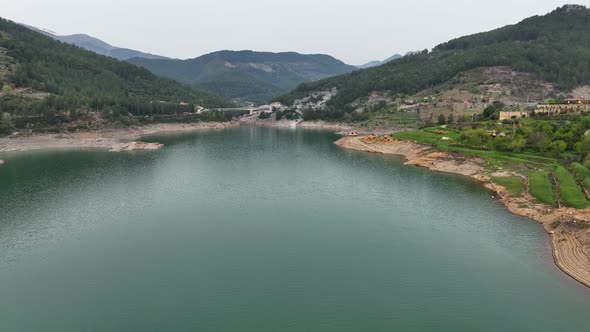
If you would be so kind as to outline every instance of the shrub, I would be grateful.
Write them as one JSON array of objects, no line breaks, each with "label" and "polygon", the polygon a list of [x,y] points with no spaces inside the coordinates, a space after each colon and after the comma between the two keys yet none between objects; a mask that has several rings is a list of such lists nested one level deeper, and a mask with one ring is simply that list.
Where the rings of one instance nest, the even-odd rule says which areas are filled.
[{"label": "shrub", "polygon": [[489,148],[489,141],[490,139],[488,133],[483,129],[473,129],[471,130],[465,130],[461,133],[460,138],[461,142],[465,144],[470,146],[483,147]]},{"label": "shrub", "polygon": [[11,86],[9,84],[5,83],[4,83],[2,88],[2,92],[6,94],[10,94],[13,90]]},{"label": "shrub", "polygon": [[6,113],[0,113],[0,133],[6,133],[10,131],[13,127],[12,118],[9,113],[4,112]]},{"label": "shrub", "polygon": [[551,151],[559,155],[563,153],[567,149],[567,145],[564,141],[560,140],[558,140],[553,142],[552,142],[549,147],[550,151]]}]

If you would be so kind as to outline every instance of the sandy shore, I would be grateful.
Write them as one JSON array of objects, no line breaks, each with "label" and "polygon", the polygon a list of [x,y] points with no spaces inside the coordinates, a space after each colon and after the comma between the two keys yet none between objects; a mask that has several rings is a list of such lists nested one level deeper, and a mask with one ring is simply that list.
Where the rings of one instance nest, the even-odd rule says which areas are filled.
[{"label": "sandy shore", "polygon": [[528,181],[525,181],[527,188],[523,197],[511,197],[505,188],[497,185],[490,181],[490,176],[504,176],[508,175],[525,177],[519,174],[513,173],[508,174],[500,172],[488,175],[482,166],[482,161],[476,158],[456,154],[452,154],[438,151],[431,147],[407,141],[382,141],[378,140],[369,143],[361,137],[347,136],[338,140],[334,143],[343,148],[374,153],[378,153],[402,155],[407,159],[406,164],[424,167],[434,171],[458,174],[468,176],[481,182],[487,188],[493,191],[511,213],[521,216],[526,217],[541,223],[551,238],[553,257],[556,265],[564,272],[584,285],[590,287],[590,229],[574,227],[576,223],[590,221],[590,209],[579,210],[565,207],[559,209],[536,203],[533,197],[529,194]]},{"label": "sandy shore", "polygon": [[204,123],[180,124],[160,124],[126,128],[122,129],[108,129],[96,131],[59,134],[22,135],[0,138],[0,152],[6,152],[45,149],[74,148],[101,148],[116,152],[138,150],[149,150],[162,147],[156,143],[152,144],[146,144],[142,142],[134,142],[147,135],[162,132],[168,132],[189,131],[211,129],[219,129],[238,126],[239,124],[235,122],[222,123],[210,122],[202,122]]}]

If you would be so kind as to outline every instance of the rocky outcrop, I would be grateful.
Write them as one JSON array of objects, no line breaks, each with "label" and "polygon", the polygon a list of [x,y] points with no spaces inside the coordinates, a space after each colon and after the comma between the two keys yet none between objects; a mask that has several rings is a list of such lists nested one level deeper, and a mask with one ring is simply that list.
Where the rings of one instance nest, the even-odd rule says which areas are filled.
[{"label": "rocky outcrop", "polygon": [[308,109],[315,110],[321,110],[325,108],[327,102],[337,95],[338,91],[335,87],[330,90],[312,92],[309,96],[294,101],[292,108],[301,111]]},{"label": "rocky outcrop", "polygon": [[157,143],[149,143],[140,141],[136,141],[134,142],[127,143],[117,146],[115,146],[108,151],[113,152],[123,152],[136,151],[153,150],[157,150],[163,147],[163,144]]}]

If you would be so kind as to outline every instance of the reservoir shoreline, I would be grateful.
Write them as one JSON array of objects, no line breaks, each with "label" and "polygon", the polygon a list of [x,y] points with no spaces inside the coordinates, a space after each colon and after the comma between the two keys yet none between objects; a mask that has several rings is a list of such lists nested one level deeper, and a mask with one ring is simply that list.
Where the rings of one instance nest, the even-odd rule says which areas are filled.
[{"label": "reservoir shoreline", "polygon": [[408,141],[399,141],[395,140],[384,142],[377,141],[369,143],[363,140],[364,136],[345,136],[334,143],[341,148],[372,153],[391,154],[404,156],[406,160],[405,164],[426,168],[433,171],[457,174],[469,177],[479,182],[490,191],[494,192],[509,212],[532,220],[541,223],[545,231],[550,237],[553,260],[557,267],[566,274],[583,285],[590,288],[590,258],[587,253],[590,249],[588,244],[579,240],[588,234],[585,230],[566,227],[566,221],[590,220],[590,209],[577,209],[564,207],[558,208],[552,208],[536,202],[527,189],[523,197],[511,197],[505,188],[490,181],[492,176],[512,175],[521,176],[515,173],[505,174],[501,172],[487,174],[481,165],[482,161],[476,158],[453,153],[440,152],[431,147]]},{"label": "reservoir shoreline", "polygon": [[[566,227],[565,221],[578,220],[590,220],[590,209],[580,210],[566,207],[554,208],[537,203],[526,189],[524,197],[511,197],[506,189],[491,182],[491,176],[513,175],[521,176],[515,173],[509,174],[487,174],[482,166],[482,160],[454,153],[441,152],[431,147],[412,142],[394,140],[366,142],[362,139],[367,136],[344,136],[334,143],[341,148],[365,152],[400,155],[406,158],[406,164],[426,168],[433,171],[457,174],[470,177],[481,183],[488,189],[493,192],[510,212],[516,215],[526,217],[542,224],[546,232],[550,237],[554,262],[560,270],[580,283],[590,288],[590,244],[579,239],[587,233],[583,230]],[[362,135],[370,133],[392,133],[392,128],[358,128],[336,123],[314,122],[295,122],[291,121],[246,123],[233,121],[224,123],[207,122],[188,124],[160,124],[120,129],[110,129],[62,134],[39,134],[0,138],[0,152],[11,152],[44,149],[91,148],[107,149],[118,152],[134,150],[129,145],[142,147],[143,142],[137,142],[143,137],[157,133],[172,132],[184,132],[237,127],[241,125],[251,125],[272,127],[322,129],[338,132],[354,131]]]},{"label": "reservoir shoreline", "polygon": [[[34,134],[30,135],[24,134],[0,138],[0,152],[12,152],[45,149],[90,148],[107,149],[114,152],[131,151],[134,149],[126,149],[132,143],[144,143],[139,141],[142,137],[158,133],[169,132],[185,132],[227,128],[239,126],[238,122],[200,122],[187,124],[183,123],[179,124],[158,124],[118,129],[104,129],[92,131],[77,132],[57,134]],[[142,150],[141,146],[136,150]]]},{"label": "reservoir shoreline", "polygon": [[106,149],[114,152],[131,151],[125,148],[131,143],[144,143],[140,141],[143,137],[158,133],[184,132],[231,128],[241,126],[254,126],[288,128],[320,129],[343,133],[353,131],[363,134],[377,133],[382,134],[387,134],[397,131],[391,128],[360,128],[339,123],[333,123],[321,121],[291,121],[287,120],[273,121],[256,120],[254,121],[208,122],[186,123],[167,123],[121,128],[106,128],[95,130],[58,133],[54,134],[20,133],[5,137],[0,137],[0,153],[47,149],[88,148]]}]

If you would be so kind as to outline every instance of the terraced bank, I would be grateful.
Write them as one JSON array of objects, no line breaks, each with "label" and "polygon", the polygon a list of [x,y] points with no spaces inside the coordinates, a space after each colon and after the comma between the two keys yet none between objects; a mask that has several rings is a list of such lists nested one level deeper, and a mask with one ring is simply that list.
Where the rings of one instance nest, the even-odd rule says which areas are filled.
[{"label": "terraced bank", "polygon": [[[589,204],[583,192],[584,187],[579,185],[576,177],[562,166],[544,165],[542,159],[538,162],[544,166],[525,174],[503,170],[491,171],[489,162],[477,157],[458,153],[441,151],[435,147],[405,140],[387,140],[377,137],[360,137],[346,136],[334,143],[343,148],[374,153],[395,154],[406,157],[406,164],[424,167],[434,171],[454,173],[471,177],[481,182],[488,188],[494,191],[502,202],[512,213],[529,218],[541,223],[551,238],[554,260],[557,266],[564,272],[584,285],[590,287],[590,213]],[[552,184],[550,175],[554,175],[557,181]],[[585,208],[575,208],[574,204]]]}]

